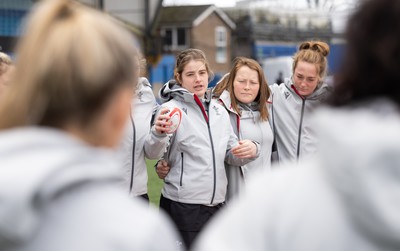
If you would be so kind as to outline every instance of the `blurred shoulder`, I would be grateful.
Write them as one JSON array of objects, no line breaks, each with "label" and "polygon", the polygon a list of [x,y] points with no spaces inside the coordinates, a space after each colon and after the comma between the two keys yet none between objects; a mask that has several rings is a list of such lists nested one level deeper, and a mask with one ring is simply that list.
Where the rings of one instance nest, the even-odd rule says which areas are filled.
[{"label": "blurred shoulder", "polygon": [[136,92],[141,92],[150,93],[154,96],[152,87],[147,78],[141,77],[140,77],[138,81],[137,88],[136,87]]},{"label": "blurred shoulder", "polygon": [[[61,246],[65,244],[65,250],[115,250],[117,245],[119,250],[155,250],[156,247],[166,250],[174,250],[176,246],[176,242],[179,240],[171,224],[165,216],[138,199],[131,198],[120,189],[111,185],[96,184],[92,185],[84,185],[60,196],[53,202],[47,215],[46,224],[44,236]],[[53,233],[57,229],[57,233]],[[157,242],[153,241],[157,238]]]}]

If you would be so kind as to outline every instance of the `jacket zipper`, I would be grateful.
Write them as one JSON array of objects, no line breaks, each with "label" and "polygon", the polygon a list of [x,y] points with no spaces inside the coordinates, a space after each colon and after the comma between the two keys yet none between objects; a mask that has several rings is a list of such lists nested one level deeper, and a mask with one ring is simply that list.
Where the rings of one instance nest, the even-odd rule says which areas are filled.
[{"label": "jacket zipper", "polygon": [[300,155],[301,139],[302,124],[303,122],[304,113],[306,98],[299,94],[299,93],[293,84],[292,83],[291,87],[294,91],[302,100],[302,105],[300,121],[298,133],[297,153],[297,160],[298,160]]},{"label": "jacket zipper", "polygon": [[136,138],[136,133],[135,124],[132,116],[132,112],[130,112],[130,116],[132,125],[133,135],[133,139],[132,156],[132,160],[131,173],[130,188],[129,192],[131,193],[133,188],[134,168],[135,164],[135,156]]},{"label": "jacket zipper", "polygon": [[271,97],[272,99],[271,105],[272,119],[272,125],[273,133],[273,137],[272,152],[276,151],[278,158],[278,162],[279,160],[279,151],[277,145],[277,136],[275,124],[274,111],[274,104],[273,100],[274,96],[273,93]]},{"label": "jacket zipper", "polygon": [[[208,132],[211,145],[212,154],[213,164],[213,190],[210,204],[213,204],[214,199],[216,190],[216,169],[215,156],[215,152],[212,135],[211,132],[209,121],[209,118],[203,105],[197,95],[194,95],[194,99],[196,103],[199,107],[201,109],[202,113],[207,125]],[[208,108],[207,111],[208,113]]]},{"label": "jacket zipper", "polygon": [[211,143],[212,152],[213,160],[213,173],[214,177],[213,182],[214,180],[213,187],[213,191],[211,201],[210,203],[212,206],[215,195],[216,189],[216,169],[215,156],[215,152],[214,147],[213,140],[210,128],[209,122],[207,122],[208,132],[209,132],[209,136]]},{"label": "jacket zipper", "polygon": [[182,186],[183,175],[184,163],[184,155],[182,151],[181,154],[181,169],[180,182],[180,186]]},{"label": "jacket zipper", "polygon": [[298,135],[297,153],[297,160],[299,159],[300,153],[301,142],[302,126],[304,114],[305,105],[306,99],[303,98],[302,101],[302,105],[300,121]]}]

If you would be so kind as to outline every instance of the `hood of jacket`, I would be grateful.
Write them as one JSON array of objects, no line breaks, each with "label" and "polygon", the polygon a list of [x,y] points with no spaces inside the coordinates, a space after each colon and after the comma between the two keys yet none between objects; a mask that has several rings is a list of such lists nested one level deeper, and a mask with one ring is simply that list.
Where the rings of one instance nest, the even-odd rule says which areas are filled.
[{"label": "hood of jacket", "polygon": [[221,94],[219,98],[219,100],[227,110],[233,113],[237,114],[237,113],[232,107],[231,99],[230,97],[230,93],[228,91],[224,90]]},{"label": "hood of jacket", "polygon": [[51,200],[66,191],[79,185],[94,182],[118,182],[113,152],[106,150],[93,148],[61,131],[53,129],[43,129],[32,127],[28,128],[7,130],[0,132],[0,247],[4,247],[18,243],[22,243],[31,238],[40,224],[42,213]]},{"label": "hood of jacket", "polygon": [[368,103],[364,103],[350,109],[323,108],[316,113],[316,124],[320,131],[320,152],[321,160],[326,168],[327,178],[340,195],[343,205],[357,229],[369,240],[387,245],[400,245],[400,144],[400,111],[394,104],[387,100],[376,100]]},{"label": "hood of jacket", "polygon": [[[159,97],[162,103],[164,103],[172,99],[189,103],[195,103],[194,95],[196,94],[190,92],[186,89],[181,86],[174,80],[171,80],[166,83],[162,87],[159,92]],[[211,89],[208,89],[205,94],[205,100],[209,102],[211,98]]]},{"label": "hood of jacket", "polygon": [[169,81],[163,85],[159,92],[159,97],[162,103],[164,103],[172,99],[175,99],[181,101],[186,101],[193,100],[193,93],[191,93],[181,86],[174,80]]},{"label": "hood of jacket", "polygon": [[[320,84],[317,87],[312,94],[306,97],[307,100],[325,100],[327,97],[332,91],[332,87],[330,86],[329,86],[325,81]],[[296,89],[293,83],[292,78],[292,77],[288,78],[285,78],[285,82],[284,83],[285,85],[294,95],[299,96],[295,90]]]}]

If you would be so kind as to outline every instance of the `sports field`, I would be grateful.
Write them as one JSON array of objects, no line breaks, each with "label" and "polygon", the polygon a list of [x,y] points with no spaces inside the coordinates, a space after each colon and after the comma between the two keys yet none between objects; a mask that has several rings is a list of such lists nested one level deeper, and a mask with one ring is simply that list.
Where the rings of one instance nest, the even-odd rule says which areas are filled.
[{"label": "sports field", "polygon": [[156,162],[156,160],[147,160],[148,182],[148,192],[149,198],[151,203],[157,207],[159,206],[160,194],[161,189],[163,185],[163,181],[162,180],[158,178],[157,174],[156,174],[154,166]]}]

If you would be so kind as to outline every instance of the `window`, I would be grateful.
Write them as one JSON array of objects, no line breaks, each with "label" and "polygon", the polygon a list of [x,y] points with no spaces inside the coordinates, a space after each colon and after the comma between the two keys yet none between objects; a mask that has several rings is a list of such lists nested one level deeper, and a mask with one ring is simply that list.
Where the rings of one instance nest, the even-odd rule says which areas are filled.
[{"label": "window", "polygon": [[188,41],[187,36],[187,32],[185,28],[165,28],[162,33],[163,37],[164,45],[163,43],[164,50],[179,50],[187,48]]},{"label": "window", "polygon": [[167,45],[171,46],[172,44],[172,30],[170,29],[166,29],[164,35],[164,44]]},{"label": "window", "polygon": [[183,28],[178,28],[177,31],[177,45],[180,46],[185,46],[186,44],[186,30]]},{"label": "window", "polygon": [[216,62],[219,63],[226,63],[227,59],[227,33],[226,28],[222,26],[219,26],[215,28],[216,48]]}]

